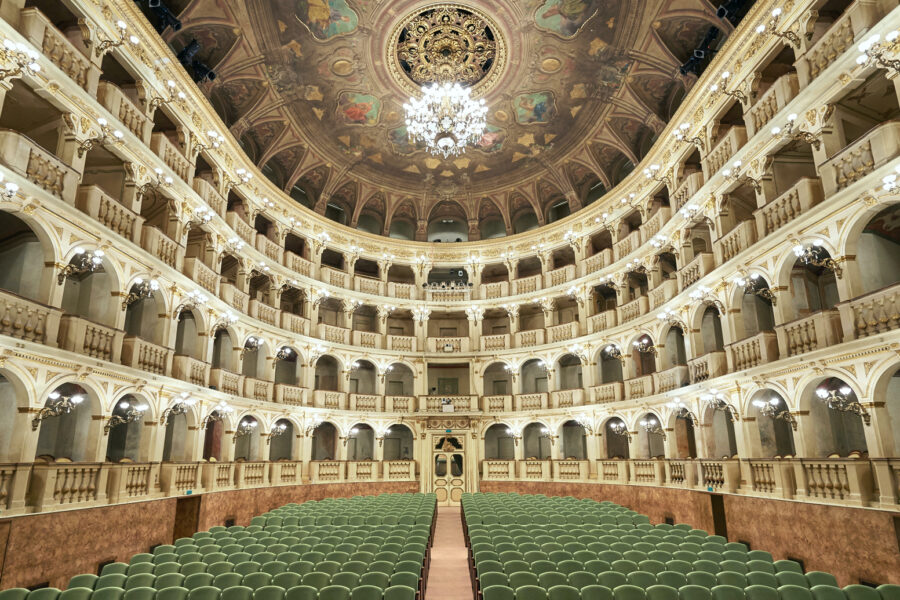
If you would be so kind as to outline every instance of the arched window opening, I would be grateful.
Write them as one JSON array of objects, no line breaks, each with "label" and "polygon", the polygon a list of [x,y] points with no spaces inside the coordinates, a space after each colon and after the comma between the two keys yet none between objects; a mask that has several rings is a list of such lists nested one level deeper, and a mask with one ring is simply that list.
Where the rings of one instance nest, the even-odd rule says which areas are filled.
[{"label": "arched window opening", "polygon": [[841,379],[832,377],[824,380],[815,387],[810,403],[810,417],[813,427],[804,427],[804,436],[812,436],[809,446],[817,457],[863,457],[869,455],[865,434],[864,420],[860,413],[866,410],[861,406],[854,390]]},{"label": "arched window opening", "polygon": [[277,351],[275,357],[274,383],[295,386],[299,385],[302,366],[297,353],[292,347],[284,346]]},{"label": "arched window opening", "polygon": [[521,385],[523,394],[546,393],[548,390],[547,365],[543,360],[537,359],[530,359],[521,365]]},{"label": "arched window opening", "polygon": [[636,378],[650,375],[656,372],[656,355],[657,351],[652,340],[649,335],[644,334],[632,343],[632,363],[634,372],[632,376]]},{"label": "arched window opening", "polygon": [[411,241],[415,239],[415,234],[416,228],[414,224],[406,220],[394,219],[391,223],[389,230],[389,238]]},{"label": "arched window opening", "polygon": [[350,429],[346,440],[347,448],[347,461],[368,461],[373,460],[374,454],[374,431],[371,426],[364,424],[356,424]]},{"label": "arched window opening", "polygon": [[[817,312],[833,309],[839,301],[836,276],[834,271],[824,266],[816,266],[800,258],[795,262],[790,275],[790,296],[795,318],[801,318]],[[829,257],[828,252],[819,246],[813,246],[814,250],[818,253],[819,257],[824,259]]]},{"label": "arched window opening", "polygon": [[498,423],[490,426],[485,432],[484,438],[485,448],[485,460],[515,460],[515,449],[516,441],[512,431],[506,424]]},{"label": "arched window opening", "polygon": [[714,352],[720,352],[724,350],[724,342],[720,312],[715,306],[709,305],[705,309],[701,319],[700,333],[703,344],[704,355]]},{"label": "arched window opening", "polygon": [[17,392],[12,381],[0,374],[0,461],[7,463],[12,462],[19,462],[19,455],[21,442],[17,441],[21,438],[22,431],[15,431],[21,428],[22,421],[17,418],[18,410]]},{"label": "arched window opening", "polygon": [[371,362],[367,360],[358,360],[351,363],[349,382],[349,393],[354,394],[371,395],[376,393],[376,380],[377,374],[375,365]]},{"label": "arched window opening", "polygon": [[687,364],[687,356],[683,330],[678,326],[671,326],[666,334],[665,349],[665,368],[670,368],[676,366],[682,366]]},{"label": "arched window opening", "polygon": [[630,459],[629,442],[629,434],[627,426],[624,421],[619,418],[615,417],[608,420],[604,425],[603,431],[604,435],[606,450],[606,456],[610,459]]},{"label": "arched window opening", "polygon": [[539,227],[539,222],[536,215],[533,211],[529,210],[518,215],[513,222],[513,231],[517,234],[536,229]]},{"label": "arched window opening", "polygon": [[754,394],[751,400],[751,405],[755,414],[760,446],[760,453],[762,457],[788,457],[796,455],[792,426],[793,418],[783,397],[779,394],[771,390],[760,390]]},{"label": "arched window opening", "polygon": [[205,421],[204,429],[204,440],[202,456],[205,461],[220,461],[222,458],[222,443],[225,429],[224,416],[217,411],[213,411]]},{"label": "arched window opening", "polygon": [[483,382],[484,394],[488,396],[503,396],[512,394],[512,385],[511,374],[507,364],[500,362],[491,363],[484,371],[483,376]]},{"label": "arched window opening", "polygon": [[[285,251],[294,255],[297,257],[306,259],[307,257],[306,253],[307,247],[304,238],[301,237],[292,233],[288,233],[285,237]],[[291,264],[289,260],[286,264]]]},{"label": "arched window opening", "polygon": [[42,276],[44,272],[45,255],[40,241],[37,236],[25,222],[11,214],[0,211],[0,288],[22,297],[40,301]]},{"label": "arched window opening", "polygon": [[385,376],[385,392],[387,396],[404,397],[412,396],[414,389],[414,376],[413,372],[407,365],[400,363],[394,363],[388,372]]},{"label": "arched window opening", "polygon": [[175,354],[181,356],[186,356],[200,360],[202,360],[202,352],[198,327],[193,313],[189,310],[185,309],[179,313],[176,331]]},{"label": "arched window opening", "polygon": [[567,421],[562,426],[560,435],[562,447],[562,458],[572,460],[587,460],[587,435],[584,427],[575,421]]},{"label": "arched window opening", "polygon": [[598,364],[600,379],[601,384],[620,382],[624,380],[623,367],[623,360],[620,349],[614,345],[610,344],[601,351]]},{"label": "arched window opening", "polygon": [[166,311],[158,283],[154,280],[147,281],[137,280],[126,297],[125,332],[126,337],[137,337],[158,345],[162,345],[164,328],[162,321]]},{"label": "arched window opening", "polygon": [[412,431],[406,426],[396,424],[389,427],[385,432],[383,442],[383,460],[388,461],[406,461],[413,460],[414,456],[414,439]]},{"label": "arched window opening", "polygon": [[130,394],[122,397],[117,403],[112,413],[112,418],[106,423],[109,428],[106,456],[107,461],[114,462],[135,462],[141,459],[142,432],[146,429],[144,419],[149,406],[143,401]]},{"label": "arched window opening", "polygon": [[885,208],[873,217],[867,224],[860,235],[856,252],[861,286],[864,293],[871,293],[894,285],[900,282],[900,227],[896,224],[900,222],[900,203]]},{"label": "arched window opening", "polygon": [[697,457],[696,438],[696,434],[694,424],[694,417],[685,409],[683,409],[675,414],[673,422],[673,432],[675,436],[675,450],[676,454],[675,458],[684,459]]},{"label": "arched window opening", "polygon": [[258,420],[252,416],[245,416],[240,420],[236,429],[233,435],[233,439],[235,447],[234,454],[235,461],[252,461],[259,460],[260,425]]},{"label": "arched window opening", "polygon": [[167,462],[186,462],[191,460],[191,448],[188,437],[189,433],[187,414],[171,414],[167,416],[164,438],[162,461]]},{"label": "arched window opening", "polygon": [[596,303],[597,313],[615,310],[618,302],[616,291],[610,284],[602,284],[594,287],[594,296]]},{"label": "arched window opening", "polygon": [[482,221],[479,226],[480,235],[481,239],[493,239],[505,237],[507,235],[506,226],[501,218],[490,218]]},{"label": "arched window opening", "polygon": [[213,350],[211,366],[214,369],[221,369],[232,372],[236,371],[235,367],[234,344],[230,334],[225,328],[220,328],[215,332],[213,342]]},{"label": "arched window opening", "polygon": [[523,432],[524,454],[526,459],[537,460],[552,459],[552,443],[551,432],[547,426],[541,423],[530,423],[524,428]]},{"label": "arched window opening", "polygon": [[89,444],[98,441],[101,434],[100,426],[94,426],[93,411],[100,412],[96,400],[82,387],[73,383],[66,383],[59,386],[49,395],[44,405],[45,412],[40,422],[38,440],[35,457],[51,461],[66,459],[72,462],[81,462],[97,460]]},{"label": "arched window opening", "polygon": [[302,291],[293,287],[288,287],[282,291],[280,298],[280,311],[301,317],[305,317],[304,295]]},{"label": "arched window opening", "polygon": [[572,354],[566,354],[559,359],[557,365],[557,385],[559,390],[581,389],[583,387],[582,382],[582,366],[580,358]]},{"label": "arched window opening", "polygon": [[114,282],[108,262],[100,250],[89,251],[80,248],[69,262],[73,269],[72,274],[65,277],[62,303],[61,307],[65,313],[79,317],[110,327],[114,326],[116,314],[113,295]]},{"label": "arched window opening", "polygon": [[757,274],[751,274],[750,277],[738,279],[738,284],[742,286],[743,292],[741,299],[741,309],[740,313],[743,323],[744,339],[754,336],[762,332],[769,332],[774,331],[775,325],[774,309],[773,304],[774,297],[766,280]]},{"label": "arched window opening", "polygon": [[665,458],[665,443],[666,433],[658,416],[653,413],[646,413],[639,420],[637,438],[637,446],[638,458]]},{"label": "arched window opening", "polygon": [[381,235],[382,233],[383,226],[380,220],[375,216],[369,213],[361,214],[357,222],[357,229],[364,232],[376,235]]},{"label": "arched window opening", "polygon": [[315,379],[314,390],[339,391],[339,366],[336,359],[328,355],[323,355],[317,361],[315,367]]},{"label": "arched window opening", "polygon": [[272,428],[267,437],[267,442],[269,446],[269,461],[285,461],[292,460],[293,456],[293,447],[295,436],[293,423],[287,419],[279,419],[274,423]]},{"label": "arched window opening", "polygon": [[337,429],[332,423],[324,422],[315,427],[312,438],[311,460],[334,460],[336,456],[336,451],[338,440]]},{"label": "arched window opening", "polygon": [[377,321],[378,317],[375,305],[361,305],[354,311],[352,319],[352,330],[363,332],[377,332]]},{"label": "arched window opening", "polygon": [[658,267],[661,279],[664,281],[677,278],[678,265],[676,256],[670,252],[665,252],[658,255]]},{"label": "arched window opening", "polygon": [[717,459],[730,459],[737,456],[737,447],[733,414],[727,410],[718,409],[708,405],[706,409],[705,420],[709,423],[707,444],[707,452],[709,457]]}]

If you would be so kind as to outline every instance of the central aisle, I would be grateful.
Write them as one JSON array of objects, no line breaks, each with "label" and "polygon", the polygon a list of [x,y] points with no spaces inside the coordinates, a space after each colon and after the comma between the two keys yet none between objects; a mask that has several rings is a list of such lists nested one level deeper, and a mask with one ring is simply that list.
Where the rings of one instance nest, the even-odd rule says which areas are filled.
[{"label": "central aisle", "polygon": [[457,600],[473,598],[472,585],[468,569],[468,561],[461,520],[461,507],[439,506],[438,511],[425,596],[429,600]]}]

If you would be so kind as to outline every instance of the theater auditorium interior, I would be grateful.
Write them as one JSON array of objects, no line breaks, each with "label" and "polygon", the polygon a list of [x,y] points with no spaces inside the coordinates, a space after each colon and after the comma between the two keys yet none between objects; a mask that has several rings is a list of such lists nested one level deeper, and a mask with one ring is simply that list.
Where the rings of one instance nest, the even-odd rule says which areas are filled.
[{"label": "theater auditorium interior", "polygon": [[0,600],[900,600],[900,0],[0,0]]}]

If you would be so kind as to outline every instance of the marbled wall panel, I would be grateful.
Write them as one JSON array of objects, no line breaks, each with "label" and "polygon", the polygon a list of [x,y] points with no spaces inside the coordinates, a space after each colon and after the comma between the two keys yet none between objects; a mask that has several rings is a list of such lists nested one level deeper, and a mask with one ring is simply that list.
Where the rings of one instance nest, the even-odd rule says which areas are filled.
[{"label": "marbled wall panel", "polygon": [[0,588],[31,586],[46,581],[52,586],[64,589],[73,574],[96,572],[99,562],[111,560],[127,561],[133,554],[147,551],[152,545],[171,542],[176,499],[162,500],[23,516],[9,519],[10,527],[5,559],[0,574]]},{"label": "marbled wall panel", "polygon": [[[820,570],[833,573],[842,586],[857,583],[862,579],[877,583],[900,583],[900,556],[897,537],[892,520],[897,514],[886,511],[730,495],[723,495],[729,541],[748,541],[753,548],[768,550],[777,559],[798,558],[804,561],[807,570]],[[713,524],[709,493],[666,488],[581,483],[481,481],[480,492],[511,492],[566,496],[612,501],[647,515],[653,523],[662,522],[667,517],[712,532]]]},{"label": "marbled wall panel", "polygon": [[384,482],[382,483],[342,483],[262,488],[205,494],[200,508],[199,529],[206,530],[215,525],[222,525],[226,519],[233,518],[236,525],[248,525],[252,517],[289,503],[298,503],[330,497],[349,497],[359,495],[374,495],[384,493],[396,493],[419,492],[419,482]]}]

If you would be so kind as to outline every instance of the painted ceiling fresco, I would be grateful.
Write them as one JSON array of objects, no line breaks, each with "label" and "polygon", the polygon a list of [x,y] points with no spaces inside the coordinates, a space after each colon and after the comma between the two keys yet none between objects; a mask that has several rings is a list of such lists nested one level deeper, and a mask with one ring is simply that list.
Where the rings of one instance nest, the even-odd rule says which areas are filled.
[{"label": "painted ceiling fresco", "polygon": [[397,210],[423,221],[440,201],[455,199],[471,221],[499,206],[508,231],[512,232],[512,208],[524,202],[544,224],[549,206],[565,196],[573,209],[580,208],[587,190],[599,182],[608,190],[641,159],[695,78],[677,72],[686,48],[691,48],[710,25],[723,26],[706,0],[467,0],[453,5],[485,16],[491,33],[491,63],[474,90],[489,104],[487,132],[473,150],[446,160],[429,154],[407,138],[402,107],[413,85],[397,54],[405,26],[414,16],[439,4],[406,0],[181,0],[182,31],[166,34],[176,51],[195,38],[203,45],[198,57],[215,69],[218,77],[204,88],[223,120],[269,177],[286,190],[301,185],[319,210],[351,180],[359,184],[349,207],[352,227],[370,197],[378,192],[386,226]]}]

